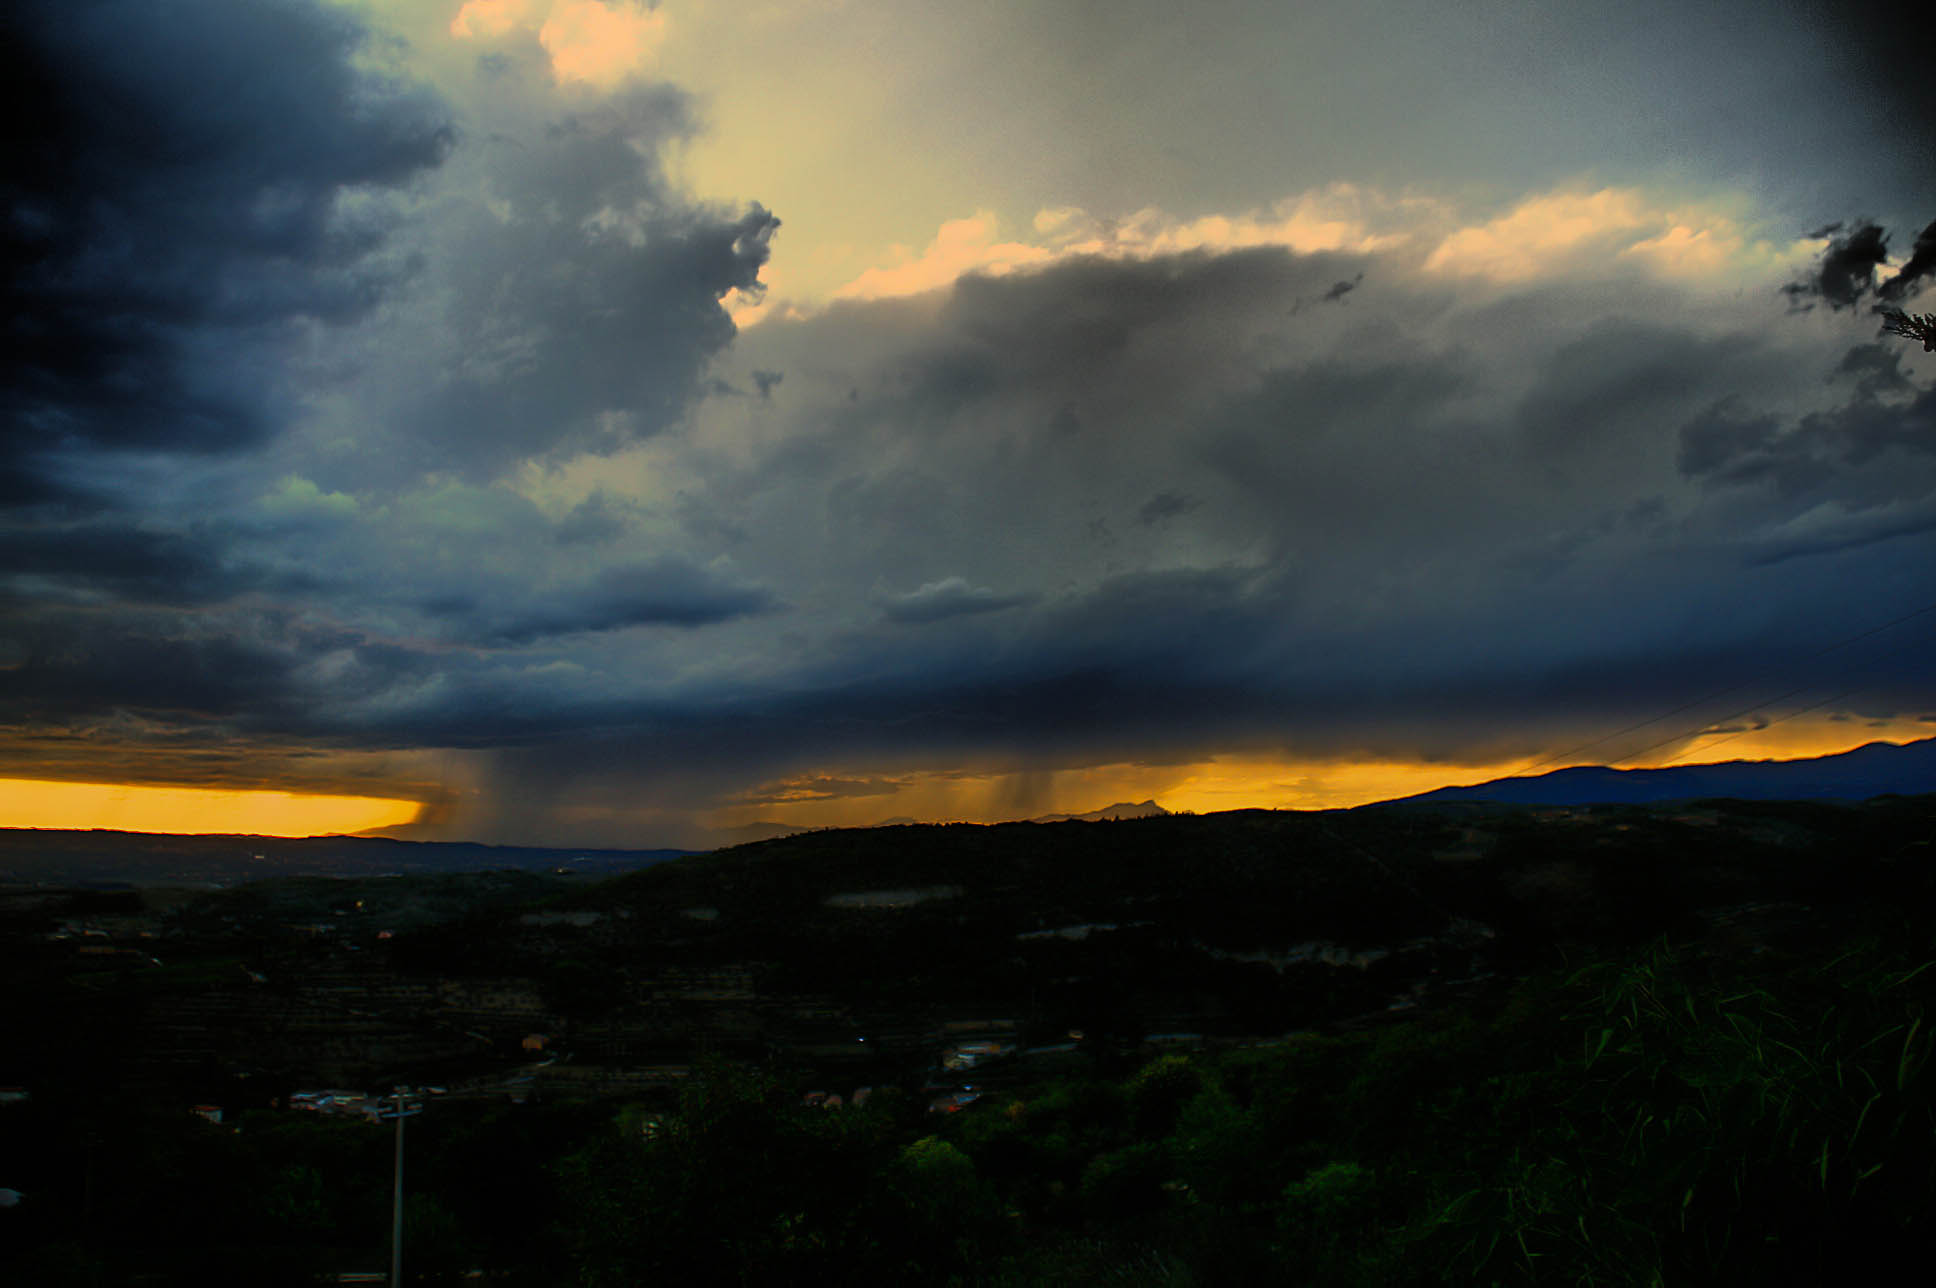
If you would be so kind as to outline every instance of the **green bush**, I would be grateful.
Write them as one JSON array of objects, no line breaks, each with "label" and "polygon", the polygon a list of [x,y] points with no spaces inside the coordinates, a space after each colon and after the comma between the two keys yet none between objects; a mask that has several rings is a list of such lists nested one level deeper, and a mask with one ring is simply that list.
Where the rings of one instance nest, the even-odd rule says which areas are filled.
[{"label": "green bush", "polygon": [[1162,1186],[1169,1174],[1169,1161],[1166,1150],[1159,1142],[1141,1141],[1095,1157],[1085,1168],[1080,1183],[1081,1196],[1093,1212],[1104,1218],[1138,1217],[1154,1211],[1167,1199]]},{"label": "green bush", "polygon": [[1158,1138],[1169,1133],[1185,1105],[1201,1091],[1205,1085],[1203,1073],[1185,1056],[1169,1053],[1145,1065],[1130,1081],[1127,1088],[1132,1128],[1137,1136],[1147,1139]]},{"label": "green bush", "polygon": [[1288,1245],[1314,1253],[1358,1246],[1365,1241],[1374,1212],[1377,1173],[1352,1161],[1337,1161],[1318,1167],[1284,1188],[1276,1218],[1277,1231]]},{"label": "green bush", "polygon": [[1203,1201],[1228,1204],[1256,1203],[1270,1194],[1276,1150],[1272,1141],[1260,1135],[1252,1116],[1219,1087],[1211,1086],[1198,1093],[1182,1110],[1169,1141],[1179,1179],[1193,1196]]}]

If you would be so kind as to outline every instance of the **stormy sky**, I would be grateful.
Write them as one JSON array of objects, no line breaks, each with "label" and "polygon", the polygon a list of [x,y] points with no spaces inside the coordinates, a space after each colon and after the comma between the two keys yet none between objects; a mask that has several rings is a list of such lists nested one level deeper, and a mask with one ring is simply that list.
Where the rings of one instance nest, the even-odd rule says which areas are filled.
[{"label": "stormy sky", "polygon": [[1541,763],[1814,752],[1936,733],[1936,468],[1936,358],[1882,329],[1878,308],[1928,309],[1936,258],[1936,158],[1913,8],[1821,3],[1147,3],[525,0],[20,0],[0,18],[0,70],[17,90],[2,167],[7,344],[0,358],[0,778],[349,794],[423,803],[407,835],[553,844],[708,844],[747,824],[1019,817],[1154,796],[1175,808],[1337,805]]}]

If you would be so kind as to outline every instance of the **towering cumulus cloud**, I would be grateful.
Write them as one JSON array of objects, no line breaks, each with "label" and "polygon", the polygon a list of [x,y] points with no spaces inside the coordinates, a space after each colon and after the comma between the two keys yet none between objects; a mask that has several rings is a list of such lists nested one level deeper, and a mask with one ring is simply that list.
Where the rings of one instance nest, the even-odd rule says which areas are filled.
[{"label": "towering cumulus cloud", "polygon": [[[411,366],[388,371],[398,392],[397,418],[421,464],[487,478],[526,458],[610,450],[672,424],[698,389],[704,366],[736,333],[719,300],[730,291],[755,291],[779,221],[757,204],[739,214],[696,205],[668,184],[657,160],[663,148],[691,127],[684,98],[661,88],[634,86],[591,100],[553,106],[543,100],[548,74],[534,59],[501,56],[486,63],[487,96],[478,103],[478,125],[489,128],[460,168],[474,200],[443,213],[435,246],[437,311],[427,317],[442,347],[407,346]],[[424,382],[422,360],[431,356],[440,378]]]},{"label": "towering cumulus cloud", "polygon": [[1704,694],[1786,695],[1751,718],[1825,742],[1917,733],[1936,708],[1923,606],[1936,604],[1936,373],[1874,310],[1926,308],[1936,264],[1926,146],[1903,116],[1897,19],[1833,20],[1816,0],[1724,0],[1703,16],[1661,0],[1527,8],[1510,0],[1233,0],[1208,24],[1158,0],[1127,0],[1104,28],[1057,4],[863,6],[564,0],[15,0],[0,18],[0,73],[27,102],[5,129],[0,438],[0,776],[284,787],[435,800],[441,835],[501,840],[695,844],[746,825],[1063,812],[1155,796],[1171,807],[1334,803],[1325,774],[1381,766],[1503,769],[1685,705],[1681,722],[1595,753],[1692,752]]},{"label": "towering cumulus cloud", "polygon": [[440,164],[454,143],[449,117],[434,94],[355,66],[369,42],[350,17],[317,4],[203,0],[163,5],[97,0],[51,3],[10,4],[0,36],[0,69],[14,96],[0,179],[8,216],[2,236],[7,281],[0,500],[17,503],[92,495],[99,452],[226,452],[258,443],[281,424],[291,392],[278,364],[305,325],[345,323],[367,315],[412,266],[387,245],[398,207],[388,198]]},{"label": "towering cumulus cloud", "polygon": [[17,97],[3,163],[6,344],[0,354],[0,585],[7,613],[0,655],[0,717],[13,732],[0,765],[15,772],[221,780],[254,754],[419,746],[425,689],[458,694],[499,648],[641,626],[688,629],[772,610],[777,597],[719,562],[719,551],[620,542],[637,507],[591,501],[552,515],[494,483],[529,460],[611,450],[665,429],[699,392],[705,365],[734,335],[721,296],[755,291],[776,220],[761,208],[718,209],[690,201],[664,179],[660,153],[691,130],[691,108],[677,90],[601,73],[595,92],[548,73],[545,47],[515,34],[472,51],[468,70],[433,90],[405,44],[322,0],[38,1],[7,7],[0,70]]}]

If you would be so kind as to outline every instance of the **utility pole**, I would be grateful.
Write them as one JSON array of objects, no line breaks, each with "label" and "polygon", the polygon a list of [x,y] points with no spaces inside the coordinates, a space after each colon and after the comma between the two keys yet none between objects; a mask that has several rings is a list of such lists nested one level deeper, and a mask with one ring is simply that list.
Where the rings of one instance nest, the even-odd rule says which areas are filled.
[{"label": "utility pole", "polygon": [[396,1124],[390,1276],[391,1288],[401,1288],[403,1282],[401,1269],[404,1198],[403,1181],[404,1159],[404,1119],[422,1111],[421,1102],[412,1105],[408,1101],[412,1088],[399,1086],[393,1088],[395,1105],[394,1110],[382,1116],[394,1118]]},{"label": "utility pole", "polygon": [[403,1207],[404,1134],[405,1130],[404,1098],[400,1088],[397,1093],[394,1179],[393,1186],[393,1220],[390,1281],[393,1288],[401,1288],[402,1282],[401,1274]]}]

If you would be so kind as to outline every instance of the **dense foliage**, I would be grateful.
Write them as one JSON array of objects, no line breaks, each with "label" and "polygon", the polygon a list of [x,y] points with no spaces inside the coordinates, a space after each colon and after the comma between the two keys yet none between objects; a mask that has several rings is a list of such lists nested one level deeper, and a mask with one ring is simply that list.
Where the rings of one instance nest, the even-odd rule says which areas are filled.
[{"label": "dense foliage", "polygon": [[[648,1283],[1512,1283],[1679,1284],[1855,1281],[1921,1249],[1936,1212],[1936,1091],[1927,1018],[1936,983],[1927,935],[1906,916],[1817,940],[1652,945],[1534,974],[1492,1001],[1368,1030],[1109,1067],[1107,1059],[942,1117],[893,1088],[859,1108],[809,1108],[780,1072],[705,1061],[673,1109],[438,1106],[413,1124],[408,1249],[424,1283],[485,1265],[520,1283]],[[0,1156],[43,1177],[41,1192],[1,1215],[12,1228],[0,1254],[14,1283],[300,1282],[318,1270],[381,1266],[387,1223],[389,1128],[262,1111],[224,1127],[119,1105],[42,1103],[0,1109]]]},{"label": "dense foliage", "polygon": [[859,1274],[878,1281],[989,1283],[1605,1283],[1831,1282],[1917,1256],[1936,1212],[1936,1087],[1928,1069],[1936,975],[1913,934],[1861,933],[1835,945],[1803,942],[1782,953],[1656,945],[1527,979],[1496,1004],[1361,1032],[1211,1054],[1160,1056],[1130,1074],[1053,1080],[938,1121],[910,1116],[905,1105],[833,1112],[799,1108],[770,1081],[716,1068],[690,1088],[682,1114],[651,1139],[606,1135],[571,1160],[573,1250],[583,1282],[821,1283]]},{"label": "dense foliage", "polygon": [[[1935,882],[1926,797],[1838,807],[1774,803],[1545,813],[1485,808],[1338,818],[1259,814],[1036,828],[911,828],[813,836],[675,864],[528,905],[529,878],[268,884],[191,902],[152,940],[49,929],[136,917],[152,897],[18,892],[0,924],[2,1078],[33,1089],[0,1105],[0,1184],[24,1195],[0,1211],[0,1283],[289,1285],[387,1264],[392,1128],[277,1107],[295,1073],[215,1058],[259,1050],[304,1023],[317,1043],[372,1032],[356,1059],[394,1069],[420,1028],[370,1012],[478,982],[504,991],[513,1046],[530,1014],[552,1017],[598,1073],[598,1026],[693,1015],[692,1026],[603,1066],[688,1059],[713,1015],[813,1013],[695,1060],[677,1090],[585,1089],[513,1104],[486,1079],[410,1120],[405,1243],[413,1283],[457,1282],[476,1269],[505,1284],[1175,1284],[1678,1284],[1863,1282],[1916,1259],[1936,1223]],[[1071,1048],[977,1071],[984,1096],[955,1113],[933,1113],[921,1080],[951,1016],[998,1016],[1018,1043]],[[1270,967],[1250,953],[1337,924],[1394,951],[1371,965]],[[1403,938],[1449,914],[1497,929],[1497,938],[1406,949]],[[887,913],[833,898],[896,885],[954,892]],[[1207,1037],[1146,1038],[1174,1014],[1202,1020]],[[230,1112],[216,1125],[186,1110],[218,1086]],[[828,1109],[804,1093],[836,1076],[851,1103]]]}]

